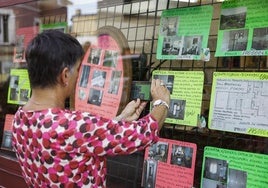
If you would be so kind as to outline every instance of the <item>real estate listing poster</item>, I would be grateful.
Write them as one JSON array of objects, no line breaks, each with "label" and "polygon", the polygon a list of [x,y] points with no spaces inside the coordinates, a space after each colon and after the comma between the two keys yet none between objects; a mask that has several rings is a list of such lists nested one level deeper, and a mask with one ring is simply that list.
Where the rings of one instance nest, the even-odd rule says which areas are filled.
[{"label": "real estate listing poster", "polygon": [[215,56],[268,56],[268,13],[267,9],[268,5],[268,1],[244,0],[229,0],[222,3],[219,28],[218,35],[216,52]]},{"label": "real estate listing poster", "polygon": [[208,38],[212,16],[213,9],[211,5],[202,6],[176,9],[168,10],[164,10],[161,17],[157,48],[157,59],[176,59],[203,60],[208,61],[210,57],[210,52],[207,46],[208,42]]},{"label": "real estate listing poster", "polygon": [[268,113],[267,115],[268,107],[268,72],[214,72],[213,77],[210,106],[208,125],[210,129],[213,129],[238,133],[268,137]]},{"label": "real estate listing poster", "polygon": [[176,188],[189,187],[193,187],[195,166],[196,154],[197,147],[196,144],[192,143],[175,140],[165,139],[161,138],[158,142],[146,148],[144,160],[143,176],[142,181],[143,186],[149,188],[159,188],[157,187],[166,188]]},{"label": "real estate listing poster", "polygon": [[5,116],[5,120],[4,127],[3,136],[2,140],[1,149],[9,150],[13,150],[12,141],[12,124],[14,117],[14,115],[12,114],[6,114]]},{"label": "real estate listing poster", "polygon": [[170,106],[167,117],[165,121],[167,123],[177,124],[182,125],[197,126],[198,121],[198,117],[200,116],[202,102],[204,75],[203,71],[167,71],[157,70],[152,73],[154,79],[157,78],[163,80],[163,81],[170,92],[171,96]]},{"label": "real estate listing poster", "polygon": [[[93,114],[97,114],[103,117],[110,118],[114,118],[119,113],[121,108],[128,102],[130,95],[131,82],[130,75],[128,71],[131,66],[131,63],[124,60],[122,49],[120,45],[122,44],[115,39],[111,34],[114,28],[111,27],[109,35],[105,34],[99,36],[96,42],[91,45],[85,54],[80,69],[75,92],[75,109],[89,112]],[[121,33],[116,30],[117,37]]]},{"label": "real estate listing poster", "polygon": [[213,147],[207,146],[204,150],[204,154],[202,167],[201,184],[201,188],[262,188],[267,187],[268,183],[268,167],[268,155],[232,150]]},{"label": "real estate listing poster", "polygon": [[10,72],[10,80],[9,84],[8,93],[7,103],[12,104],[17,104],[22,105],[26,104],[26,103],[30,97],[31,92],[29,78],[27,69],[11,69]]}]

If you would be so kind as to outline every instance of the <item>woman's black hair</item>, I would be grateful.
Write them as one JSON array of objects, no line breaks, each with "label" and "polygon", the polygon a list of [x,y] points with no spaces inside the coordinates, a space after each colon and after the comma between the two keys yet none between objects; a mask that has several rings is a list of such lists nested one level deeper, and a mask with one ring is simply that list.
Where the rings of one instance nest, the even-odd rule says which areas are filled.
[{"label": "woman's black hair", "polygon": [[79,59],[82,58],[84,53],[81,45],[75,38],[70,35],[57,30],[46,30],[36,36],[29,44],[26,50],[26,59],[29,76],[30,84],[32,88],[43,88],[53,86],[57,83],[57,77],[65,67],[72,68]]}]

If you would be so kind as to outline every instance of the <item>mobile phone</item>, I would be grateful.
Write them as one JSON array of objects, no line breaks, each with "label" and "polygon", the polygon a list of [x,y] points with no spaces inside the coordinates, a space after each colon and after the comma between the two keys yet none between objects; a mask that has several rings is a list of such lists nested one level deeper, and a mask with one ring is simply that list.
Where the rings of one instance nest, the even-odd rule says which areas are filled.
[{"label": "mobile phone", "polygon": [[151,99],[151,92],[150,94],[151,82],[149,81],[132,81],[131,90],[131,94],[130,96],[131,100],[140,98],[143,101],[150,101]]}]

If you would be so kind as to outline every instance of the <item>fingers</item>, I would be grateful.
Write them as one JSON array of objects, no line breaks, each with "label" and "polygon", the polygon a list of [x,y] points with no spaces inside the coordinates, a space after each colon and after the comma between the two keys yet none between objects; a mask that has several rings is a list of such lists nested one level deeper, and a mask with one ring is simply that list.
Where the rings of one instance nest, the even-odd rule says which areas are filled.
[{"label": "fingers", "polygon": [[143,111],[147,104],[147,102],[143,101],[145,102],[141,102],[137,109],[139,113],[139,114]]},{"label": "fingers", "polygon": [[152,79],[151,92],[152,99],[155,100],[160,99],[166,101],[169,105],[170,99],[170,93],[166,86],[165,85],[164,81],[163,81],[159,79]]}]

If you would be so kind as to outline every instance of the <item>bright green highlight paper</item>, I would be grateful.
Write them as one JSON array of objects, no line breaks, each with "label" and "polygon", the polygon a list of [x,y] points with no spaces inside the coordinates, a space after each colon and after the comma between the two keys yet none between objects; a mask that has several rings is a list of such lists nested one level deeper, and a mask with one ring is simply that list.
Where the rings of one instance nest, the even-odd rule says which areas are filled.
[{"label": "bright green highlight paper", "polygon": [[193,126],[197,126],[197,121],[200,114],[202,101],[203,87],[204,79],[204,75],[203,71],[171,71],[157,70],[153,72],[153,78],[157,78],[163,80],[166,86],[169,90],[171,94],[170,108],[165,122],[167,123]]},{"label": "bright green highlight paper", "polygon": [[8,96],[7,103],[13,104],[17,104],[22,105],[26,104],[26,103],[30,97],[31,90],[30,88],[30,84],[29,80],[28,73],[27,69],[11,69],[10,72],[10,80],[8,92]]},{"label": "bright green highlight paper", "polygon": [[202,6],[185,8],[173,9],[163,11],[160,22],[160,26],[158,39],[157,52],[157,59],[194,59],[198,60],[207,58],[209,54],[209,50],[207,48],[208,38],[212,16],[212,6],[208,5],[206,6]]},{"label": "bright green highlight paper", "polygon": [[218,148],[206,146],[208,147],[205,147],[202,167],[201,184],[201,188],[223,187],[242,188],[263,188],[267,187],[268,183],[268,155],[247,152],[232,150]]},{"label": "bright green highlight paper", "polygon": [[221,11],[216,52],[215,56],[264,56],[268,55],[268,9],[267,11],[268,4],[268,0],[255,1],[257,0],[225,0],[222,4]]},{"label": "bright green highlight paper", "polygon": [[67,28],[67,22],[56,22],[58,23],[43,24],[40,25],[40,30],[41,32],[45,30],[53,29],[54,30],[58,30],[64,32],[66,32]]},{"label": "bright green highlight paper", "polygon": [[209,128],[219,130],[231,132],[247,134],[268,137],[268,113],[267,115],[268,107],[268,72],[214,72],[213,77],[211,96],[210,109],[208,123]]}]

